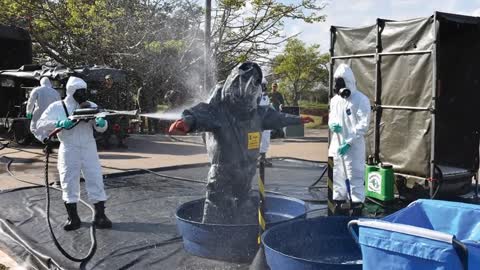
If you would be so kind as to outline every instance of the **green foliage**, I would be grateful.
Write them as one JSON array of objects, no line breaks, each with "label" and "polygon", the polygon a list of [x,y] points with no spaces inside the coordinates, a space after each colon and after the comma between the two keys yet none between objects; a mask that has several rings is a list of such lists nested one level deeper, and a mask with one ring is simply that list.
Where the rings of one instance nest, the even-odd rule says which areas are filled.
[{"label": "green foliage", "polygon": [[279,85],[294,106],[298,106],[298,101],[304,96],[308,95],[309,92],[320,91],[324,91],[324,86],[328,84],[328,75],[327,64],[329,60],[328,55],[321,55],[319,51],[319,45],[306,46],[302,41],[294,38],[288,41],[283,53],[279,55],[274,59],[273,70],[276,78],[280,78],[281,82]]},{"label": "green foliage", "polygon": [[328,104],[324,103],[313,102],[301,100],[300,102],[299,100],[299,104],[301,108],[312,109],[318,109],[327,110],[328,108]]},{"label": "green foliage", "polygon": [[[70,67],[85,65],[105,65],[126,70],[137,83],[137,87],[143,85],[141,93],[144,97],[135,97],[141,101],[143,110],[154,110],[168,88],[186,92],[191,86],[184,79],[201,72],[203,63],[198,59],[202,59],[203,53],[199,40],[202,34],[199,28],[203,18],[203,11],[201,7],[190,2],[190,0],[154,1],[132,0],[1,0],[2,8],[0,12],[0,24],[13,25],[28,29],[34,42],[34,58],[39,59],[40,63],[52,60]],[[131,90],[136,93],[136,89]]]},{"label": "green foliage", "polygon": [[136,97],[144,110],[155,110],[167,90],[174,89],[181,92],[186,96],[195,96],[199,90],[199,85],[203,85],[203,72],[206,64],[213,63],[218,73],[217,79],[223,79],[235,65],[246,60],[269,61],[268,49],[279,46],[285,37],[282,34],[284,19],[300,20],[310,23],[324,20],[324,16],[318,14],[325,6],[317,4],[317,0],[303,0],[289,5],[283,0],[217,0],[212,15],[212,44],[211,59],[204,59],[203,45],[204,39],[204,12],[203,1],[187,0],[38,0],[0,0],[0,24],[12,25],[28,29],[34,42],[33,48],[34,58],[40,62],[53,61],[71,67],[83,65],[106,65],[128,71],[141,89]]},{"label": "green foliage", "polygon": [[287,37],[282,34],[285,19],[298,20],[308,23],[319,22],[325,21],[325,16],[318,14],[326,6],[315,0],[289,1],[295,3],[287,3],[283,0],[218,0],[218,8],[214,15],[214,23],[212,32],[215,43],[212,49],[212,56],[216,63],[219,79],[224,79],[233,67],[246,59],[264,62],[270,62],[271,58],[269,54],[270,49],[278,47]]}]

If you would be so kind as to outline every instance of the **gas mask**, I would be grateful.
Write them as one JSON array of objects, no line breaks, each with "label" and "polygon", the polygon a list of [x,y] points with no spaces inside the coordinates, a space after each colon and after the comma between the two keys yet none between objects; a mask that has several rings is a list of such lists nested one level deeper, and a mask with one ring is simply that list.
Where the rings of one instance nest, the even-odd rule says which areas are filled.
[{"label": "gas mask", "polygon": [[250,62],[242,63],[237,69],[234,69],[227,79],[222,94],[222,99],[226,101],[230,110],[234,112],[238,118],[245,119],[250,117],[257,107],[257,101],[261,93],[262,72],[260,68],[257,64]]},{"label": "gas mask", "polygon": [[87,101],[88,97],[87,93],[87,89],[83,88],[79,89],[77,89],[73,95],[74,100],[79,104],[81,104]]},{"label": "gas mask", "polygon": [[351,94],[351,93],[350,89],[347,88],[345,82],[343,78],[339,77],[340,78],[335,78],[335,82],[334,89],[333,88],[334,93],[339,95],[343,98],[345,99],[349,97]]}]

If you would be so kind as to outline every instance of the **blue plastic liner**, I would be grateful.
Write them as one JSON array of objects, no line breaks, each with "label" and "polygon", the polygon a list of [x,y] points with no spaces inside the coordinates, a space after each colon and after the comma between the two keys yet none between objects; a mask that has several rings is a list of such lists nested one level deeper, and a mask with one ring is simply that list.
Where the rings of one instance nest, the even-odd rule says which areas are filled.
[{"label": "blue plastic liner", "polygon": [[348,232],[347,223],[353,219],[352,217],[319,217],[311,219],[297,220],[278,225],[268,230],[263,234],[262,239],[265,249],[266,259],[270,269],[281,270],[339,270],[362,269],[361,253],[360,249]]},{"label": "blue plastic liner", "polygon": [[[183,238],[184,249],[191,254],[202,257],[219,260],[234,262],[251,262],[255,255],[258,249],[258,245],[257,240],[259,228],[259,224],[207,224],[201,223],[202,215],[203,211],[204,199],[187,202],[179,207],[176,214],[177,220],[177,228]],[[284,196],[267,194],[266,198],[265,213],[265,217],[268,228],[289,220],[296,218],[304,218],[306,213],[306,206],[304,202],[300,200]]]},{"label": "blue plastic liner", "polygon": [[[375,221],[373,226],[369,225],[369,221],[363,220],[359,221],[359,242],[361,246],[364,268],[365,270],[376,269],[400,269],[404,270],[431,269],[443,269],[448,270],[465,269],[468,263],[468,269],[480,269],[480,206],[469,204],[436,200],[417,200],[404,209],[386,217],[380,222]],[[464,254],[462,249],[454,246],[459,240],[467,248],[468,255]],[[378,228],[378,223],[381,227],[386,226],[386,228]]]}]

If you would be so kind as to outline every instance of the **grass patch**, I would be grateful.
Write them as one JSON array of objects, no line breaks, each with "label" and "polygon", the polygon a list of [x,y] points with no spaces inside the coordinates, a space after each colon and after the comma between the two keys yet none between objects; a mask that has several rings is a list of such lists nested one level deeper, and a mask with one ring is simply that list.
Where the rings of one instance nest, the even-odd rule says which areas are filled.
[{"label": "grass patch", "polygon": [[325,110],[328,109],[328,104],[314,102],[304,101],[299,101],[299,105],[301,108],[312,109],[321,109]]}]

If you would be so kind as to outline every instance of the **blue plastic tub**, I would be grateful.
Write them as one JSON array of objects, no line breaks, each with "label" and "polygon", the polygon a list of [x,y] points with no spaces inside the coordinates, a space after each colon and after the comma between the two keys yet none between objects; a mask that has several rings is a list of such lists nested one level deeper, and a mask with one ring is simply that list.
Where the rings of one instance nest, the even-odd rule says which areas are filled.
[{"label": "blue plastic tub", "polygon": [[270,269],[281,270],[339,270],[362,269],[362,259],[360,249],[348,231],[347,224],[354,218],[337,216],[339,217],[321,217],[310,219],[297,220],[285,223],[274,227],[268,230],[263,234],[262,238],[265,249],[266,259]]},{"label": "blue plastic tub", "polygon": [[[234,262],[250,262],[254,257],[258,248],[257,240],[258,234],[258,224],[203,224],[201,221],[203,211],[204,199],[200,199],[185,203],[178,208],[176,214],[178,231],[182,236],[185,250],[191,254],[212,259]],[[266,211],[265,216],[267,223],[267,227],[271,227],[280,223],[296,218],[305,218],[306,206],[304,202],[300,200],[284,196],[274,195],[267,194],[265,207]]]},{"label": "blue plastic tub", "polygon": [[401,210],[380,220],[358,220],[348,224],[352,228],[356,223],[359,227],[359,234],[358,241],[361,246],[365,270],[382,269],[400,269],[405,270],[428,269],[444,270],[469,269],[480,269],[480,205],[434,200],[418,200]]}]

